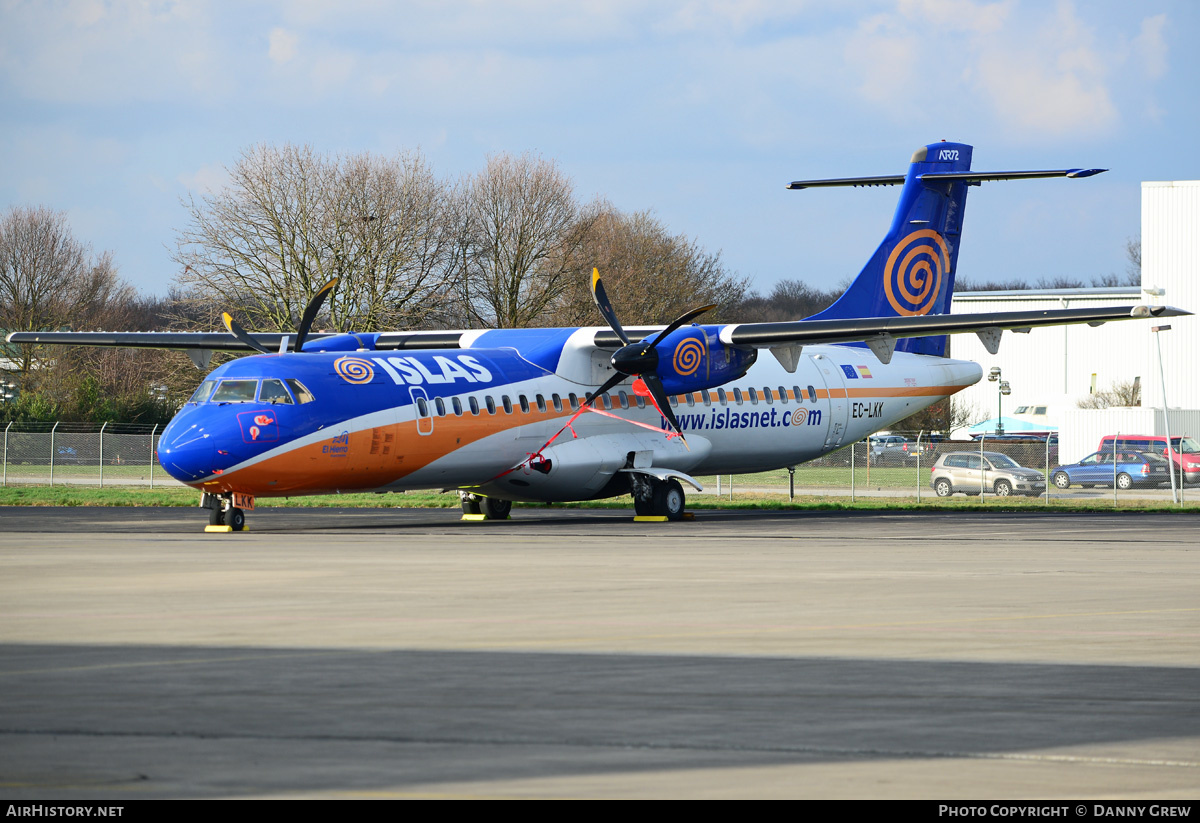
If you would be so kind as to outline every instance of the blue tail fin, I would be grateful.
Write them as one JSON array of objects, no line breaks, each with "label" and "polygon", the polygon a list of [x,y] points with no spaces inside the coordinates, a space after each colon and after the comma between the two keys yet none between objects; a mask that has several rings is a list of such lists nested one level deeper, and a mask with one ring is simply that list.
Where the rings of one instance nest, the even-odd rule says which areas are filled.
[{"label": "blue tail fin", "polygon": [[[974,180],[961,173],[970,171],[972,147],[961,143],[940,142],[921,148],[914,154],[903,184],[898,206],[887,235],[849,288],[832,306],[809,319],[849,319],[865,317],[905,316],[949,313],[952,296],[967,189]],[[946,336],[904,339],[897,343],[898,350],[927,355],[945,356]],[[900,183],[900,176],[836,181],[814,181],[792,184],[793,189],[817,185],[871,185]]]}]

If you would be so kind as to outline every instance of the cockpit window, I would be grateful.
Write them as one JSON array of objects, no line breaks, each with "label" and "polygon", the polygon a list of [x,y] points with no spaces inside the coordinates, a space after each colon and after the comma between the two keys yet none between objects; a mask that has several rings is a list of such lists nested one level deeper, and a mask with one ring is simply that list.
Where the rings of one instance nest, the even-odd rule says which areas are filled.
[{"label": "cockpit window", "polygon": [[275,379],[264,379],[259,394],[259,401],[263,403],[280,404],[292,404],[292,400],[281,380]]},{"label": "cockpit window", "polygon": [[258,380],[223,380],[211,398],[211,402],[218,403],[241,403],[254,401],[258,385]]},{"label": "cockpit window", "polygon": [[315,401],[314,397],[305,386],[295,379],[287,379],[286,381],[295,396],[296,400],[299,404],[305,404]]},{"label": "cockpit window", "polygon": [[217,382],[212,380],[202,382],[190,398],[188,402],[197,403],[203,403],[208,397]]}]

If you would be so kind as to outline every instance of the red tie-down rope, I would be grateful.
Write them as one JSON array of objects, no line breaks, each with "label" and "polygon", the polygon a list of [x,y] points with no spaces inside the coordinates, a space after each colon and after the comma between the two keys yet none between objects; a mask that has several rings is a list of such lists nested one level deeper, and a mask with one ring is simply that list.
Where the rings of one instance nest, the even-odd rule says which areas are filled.
[{"label": "red tie-down rope", "polygon": [[[595,408],[593,404],[600,395],[598,393],[590,402],[585,402],[559,430],[535,452],[527,454],[527,458],[517,465],[505,471],[488,481],[493,482],[528,465],[532,466],[535,461],[544,459],[542,453],[565,431],[570,430],[574,439],[578,437],[573,427],[574,422],[586,411],[599,414],[656,432],[662,433],[662,429],[648,424],[618,416],[607,410]],[[641,378],[637,378],[632,385],[635,395],[646,397],[665,420],[666,416]],[[668,429],[665,433],[668,440],[679,437],[687,449],[687,442],[681,433]]]}]

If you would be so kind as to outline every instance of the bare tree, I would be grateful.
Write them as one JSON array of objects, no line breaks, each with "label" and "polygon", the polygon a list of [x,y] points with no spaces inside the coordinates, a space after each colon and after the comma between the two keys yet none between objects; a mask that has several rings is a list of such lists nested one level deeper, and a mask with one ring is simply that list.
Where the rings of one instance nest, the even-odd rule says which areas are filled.
[{"label": "bare tree", "polygon": [[552,322],[562,326],[603,324],[590,294],[590,271],[593,266],[599,269],[607,292],[623,324],[665,324],[698,305],[713,303],[718,307],[700,322],[719,321],[741,302],[746,294],[747,282],[727,271],[721,262],[719,253],[706,252],[696,240],[672,233],[648,211],[626,214],[601,201],[588,208],[590,224],[580,255],[585,265],[583,270],[562,293],[551,315]]},{"label": "bare tree", "polygon": [[417,325],[439,305],[444,273],[447,232],[444,191],[420,154],[404,154],[390,160],[362,154],[337,159],[319,156],[308,146],[286,145],[279,147],[260,145],[245,152],[230,171],[231,183],[224,191],[187,202],[191,222],[178,238],[175,258],[184,268],[177,281],[193,295],[228,306],[236,306],[251,327],[290,331],[316,290],[335,275],[341,282],[325,308],[335,328],[402,328]]},{"label": "bare tree", "polygon": [[1132,380],[1116,382],[1107,390],[1095,392],[1077,402],[1077,407],[1083,409],[1101,409],[1119,407],[1136,407],[1141,406],[1141,386],[1140,379],[1136,378]]},{"label": "bare tree", "polygon": [[464,181],[458,188],[456,262],[463,274],[458,280],[461,310],[472,325],[508,328],[528,327],[541,321],[571,285],[591,269],[579,253],[594,221],[577,206],[571,182],[554,163],[528,153],[517,157],[504,154],[489,157],[484,171]]},{"label": "bare tree", "polygon": [[[0,327],[7,331],[31,331],[69,327],[79,330],[119,326],[123,320],[122,310],[137,297],[133,289],[121,281],[109,253],[95,257],[88,246],[73,237],[64,214],[44,208],[13,207],[0,220]],[[43,347],[21,346],[19,370],[27,375]]]}]

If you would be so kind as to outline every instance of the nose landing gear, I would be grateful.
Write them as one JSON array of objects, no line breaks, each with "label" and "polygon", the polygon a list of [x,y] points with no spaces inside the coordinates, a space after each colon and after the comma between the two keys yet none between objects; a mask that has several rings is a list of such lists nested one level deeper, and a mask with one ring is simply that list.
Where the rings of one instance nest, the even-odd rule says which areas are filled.
[{"label": "nose landing gear", "polygon": [[236,493],[214,494],[203,492],[199,506],[209,510],[209,524],[204,531],[218,533],[247,531],[244,507],[253,510],[253,497]]}]

